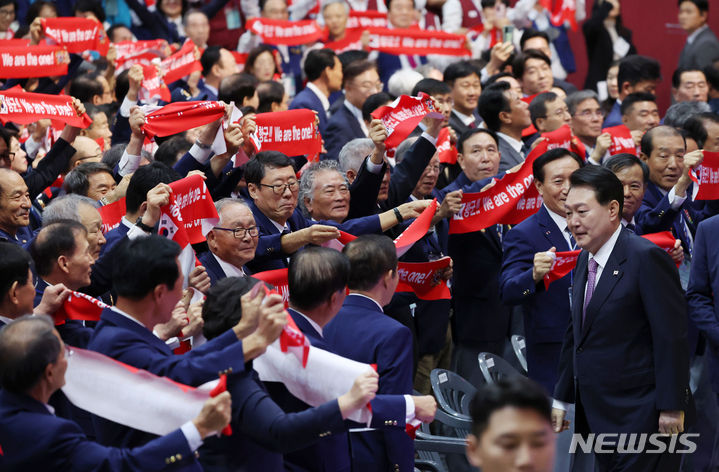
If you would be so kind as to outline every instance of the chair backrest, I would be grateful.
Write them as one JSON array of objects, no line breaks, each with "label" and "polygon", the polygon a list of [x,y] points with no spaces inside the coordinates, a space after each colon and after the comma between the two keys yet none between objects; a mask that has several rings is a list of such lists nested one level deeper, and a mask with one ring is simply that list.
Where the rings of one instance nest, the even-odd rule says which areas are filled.
[{"label": "chair backrest", "polygon": [[526,345],[525,338],[520,335],[511,335],[511,342],[515,355],[520,363],[520,364],[523,369],[525,374],[528,372],[526,354]]},{"label": "chair backrest", "polygon": [[476,388],[473,385],[456,373],[445,369],[433,369],[430,375],[430,379],[433,391],[439,405],[442,410],[449,414],[463,419],[470,420],[470,414],[469,405],[476,392]]},{"label": "chair backrest", "polygon": [[523,376],[523,374],[518,371],[505,360],[494,354],[483,352],[478,355],[478,359],[480,370],[484,378],[489,384],[505,378]]}]

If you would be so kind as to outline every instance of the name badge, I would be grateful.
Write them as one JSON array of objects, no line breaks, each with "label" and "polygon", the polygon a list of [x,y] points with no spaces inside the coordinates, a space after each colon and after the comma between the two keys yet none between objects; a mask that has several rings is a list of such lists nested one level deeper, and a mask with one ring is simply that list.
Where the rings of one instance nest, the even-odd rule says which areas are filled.
[{"label": "name badge", "polygon": [[229,9],[226,9],[225,12],[227,28],[228,30],[232,30],[240,28],[241,24],[239,12],[237,8],[233,8]]}]

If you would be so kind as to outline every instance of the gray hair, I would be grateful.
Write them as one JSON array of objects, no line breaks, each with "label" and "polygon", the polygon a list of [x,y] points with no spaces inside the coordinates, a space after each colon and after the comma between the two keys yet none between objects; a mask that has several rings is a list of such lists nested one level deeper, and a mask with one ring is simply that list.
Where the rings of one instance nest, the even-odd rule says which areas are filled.
[{"label": "gray hair", "polygon": [[298,200],[298,205],[306,217],[311,217],[304,203],[305,197],[311,202],[313,199],[315,189],[316,177],[320,172],[329,171],[337,172],[343,179],[348,188],[350,186],[344,173],[341,172],[339,165],[335,160],[325,160],[311,164],[308,168],[303,171],[300,181]]},{"label": "gray hair", "polygon": [[398,97],[402,95],[410,95],[416,84],[424,78],[422,74],[412,69],[400,69],[391,75],[387,84],[389,93],[395,97]]},{"label": "gray hair", "polygon": [[415,143],[419,137],[409,137],[402,142],[397,148],[394,155],[395,161],[398,165],[402,161],[409,150]]},{"label": "gray hair", "polygon": [[215,207],[217,212],[219,216],[219,220],[217,224],[219,226],[223,223],[221,211],[225,207],[233,205],[240,205],[246,207],[250,211],[251,211],[250,207],[244,199],[238,199],[227,197],[219,200],[215,203]]},{"label": "gray hair", "polygon": [[373,141],[368,138],[355,138],[344,145],[340,151],[338,159],[341,171],[346,174],[348,170],[358,171],[364,160],[367,156],[371,154],[375,147]]},{"label": "gray hair", "polygon": [[79,214],[79,209],[81,205],[87,205],[93,208],[96,208],[96,201],[88,197],[77,194],[66,194],[52,200],[50,204],[44,209],[42,216],[42,226],[44,227],[56,222],[63,220],[70,220],[82,223]]},{"label": "gray hair", "polygon": [[321,12],[324,13],[325,8],[333,4],[340,4],[344,6],[347,13],[348,15],[350,12],[350,7],[348,3],[344,0],[325,0],[321,2]]},{"label": "gray hair", "polygon": [[665,125],[679,128],[683,127],[687,120],[692,116],[702,113],[711,112],[711,108],[709,104],[705,102],[692,101],[676,103],[670,106],[666,113],[664,120]]},{"label": "gray hair", "polygon": [[597,93],[592,90],[582,90],[573,93],[568,96],[565,101],[569,110],[570,115],[574,116],[577,108],[582,102],[588,99],[593,99],[600,103]]}]

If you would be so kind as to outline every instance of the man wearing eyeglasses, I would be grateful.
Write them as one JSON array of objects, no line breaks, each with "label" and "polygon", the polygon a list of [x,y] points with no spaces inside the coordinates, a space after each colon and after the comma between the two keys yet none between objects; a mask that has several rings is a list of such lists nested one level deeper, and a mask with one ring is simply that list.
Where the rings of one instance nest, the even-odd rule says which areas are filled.
[{"label": "man wearing eyeglasses", "polygon": [[199,256],[199,260],[205,268],[213,285],[220,280],[227,277],[245,277],[246,273],[244,269],[245,264],[254,258],[259,232],[252,212],[247,204],[240,200],[226,198],[217,201],[215,205],[220,219],[216,227],[207,234],[207,240],[210,251],[204,253]]},{"label": "man wearing eyeglasses", "polygon": [[611,144],[611,134],[602,132],[604,113],[600,105],[597,94],[590,90],[583,90],[572,94],[567,97],[566,101],[571,117],[570,125],[572,132],[584,145],[586,149],[586,156],[582,156],[592,164],[600,165],[607,156],[607,152]]}]

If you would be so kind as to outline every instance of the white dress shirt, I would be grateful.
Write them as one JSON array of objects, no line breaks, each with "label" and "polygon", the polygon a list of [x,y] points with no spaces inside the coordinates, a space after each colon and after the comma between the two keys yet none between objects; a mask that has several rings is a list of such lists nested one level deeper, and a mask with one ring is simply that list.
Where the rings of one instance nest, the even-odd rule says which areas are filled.
[{"label": "white dress shirt", "polygon": [[575,249],[570,237],[570,232],[568,231],[568,227],[566,217],[558,214],[549,209],[544,203],[543,205],[548,212],[551,218],[557,226],[568,245],[571,249]]},{"label": "white dress shirt", "polygon": [[362,111],[358,108],[345,99],[344,101],[344,105],[357,120],[361,127],[361,128],[365,135],[365,138],[369,136],[367,127],[362,116]]},{"label": "white dress shirt", "polygon": [[229,263],[221,259],[215,254],[211,253],[220,266],[227,277],[245,277],[246,275],[242,268],[238,268],[232,264]]}]

